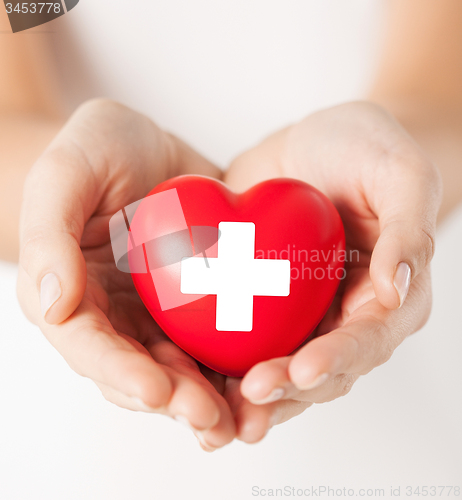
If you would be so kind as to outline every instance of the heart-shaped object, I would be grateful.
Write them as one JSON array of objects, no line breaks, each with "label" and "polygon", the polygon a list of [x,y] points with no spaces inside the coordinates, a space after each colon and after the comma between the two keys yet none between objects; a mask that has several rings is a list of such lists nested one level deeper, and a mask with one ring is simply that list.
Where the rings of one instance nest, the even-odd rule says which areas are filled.
[{"label": "heart-shaped object", "polygon": [[133,216],[129,217],[130,231],[128,260],[134,284],[141,298],[154,319],[172,341],[200,362],[218,372],[231,376],[243,376],[255,363],[289,354],[311,334],[330,306],[340,281],[344,277],[345,241],[343,226],[338,212],[326,196],[310,185],[293,179],[276,179],[263,182],[241,194],[232,193],[223,183],[207,177],[187,175],[171,179],[157,186],[137,207]]}]

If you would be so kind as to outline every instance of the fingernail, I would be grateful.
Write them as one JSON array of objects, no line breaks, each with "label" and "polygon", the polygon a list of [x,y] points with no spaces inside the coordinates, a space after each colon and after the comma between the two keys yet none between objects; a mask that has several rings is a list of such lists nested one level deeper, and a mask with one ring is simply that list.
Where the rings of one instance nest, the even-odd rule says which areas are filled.
[{"label": "fingernail", "polygon": [[212,446],[205,440],[204,433],[200,431],[196,431],[195,434],[202,448],[206,451],[210,453],[216,450],[217,448],[213,446]]},{"label": "fingernail", "polygon": [[40,286],[40,299],[41,311],[43,318],[50,308],[60,297],[62,293],[60,283],[57,277],[54,273],[48,273],[42,278]]},{"label": "fingernail", "polygon": [[154,412],[157,410],[156,409],[149,406],[140,398],[138,397],[131,397],[132,400],[139,409],[140,411],[149,412]]},{"label": "fingernail", "polygon": [[296,386],[301,390],[309,390],[314,389],[320,386],[321,385],[328,379],[329,375],[328,373],[324,373],[318,376],[311,382],[303,386]]},{"label": "fingernail", "polygon": [[258,405],[274,402],[281,399],[284,395],[285,393],[285,389],[283,388],[276,388],[271,391],[271,392],[267,397],[259,400],[255,400],[251,399],[250,402],[254,404],[260,404]]},{"label": "fingernail", "polygon": [[400,308],[403,304],[405,299],[408,293],[411,279],[411,270],[408,264],[404,262],[400,262],[397,267],[394,278],[394,285],[398,293],[400,301]]},{"label": "fingernail", "polygon": [[207,452],[210,453],[215,452],[217,448],[208,447],[208,446],[204,444],[199,440],[199,443],[202,449]]}]

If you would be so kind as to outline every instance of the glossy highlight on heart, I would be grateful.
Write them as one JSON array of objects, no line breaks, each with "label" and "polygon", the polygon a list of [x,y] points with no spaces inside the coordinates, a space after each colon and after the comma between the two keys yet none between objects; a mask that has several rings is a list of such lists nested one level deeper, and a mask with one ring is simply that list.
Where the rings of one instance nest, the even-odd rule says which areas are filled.
[{"label": "glossy highlight on heart", "polygon": [[215,371],[231,376],[243,376],[255,363],[289,354],[308,338],[325,314],[344,275],[345,241],[343,226],[339,214],[328,198],[312,186],[297,180],[284,178],[265,181],[240,194],[233,193],[224,183],[207,177],[188,175],[171,179],[157,186],[137,207],[129,225],[128,262],[136,289],[154,319],[171,340],[197,360]]}]

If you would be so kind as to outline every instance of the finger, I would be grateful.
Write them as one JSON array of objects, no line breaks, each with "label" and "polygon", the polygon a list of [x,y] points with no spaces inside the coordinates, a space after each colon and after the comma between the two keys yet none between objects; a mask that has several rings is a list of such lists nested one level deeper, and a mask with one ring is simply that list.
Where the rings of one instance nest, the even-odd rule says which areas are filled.
[{"label": "finger", "polygon": [[338,374],[365,374],[389,359],[396,348],[406,337],[420,328],[425,322],[428,316],[431,304],[431,296],[429,292],[429,270],[427,269],[416,278],[410,290],[408,299],[401,309],[391,311],[383,307],[376,299],[372,299],[354,312],[343,326],[325,335],[314,339],[296,353],[292,358],[288,370],[290,379],[299,390],[313,389],[325,382],[329,378]]},{"label": "finger", "polygon": [[242,396],[249,400],[253,405],[265,405],[279,400],[285,397],[292,392],[292,384],[288,373],[288,369],[290,362],[290,357],[282,357],[259,363],[251,368],[243,378],[240,389]]},{"label": "finger", "polygon": [[207,451],[212,451],[225,445],[234,439],[235,433],[234,419],[229,407],[223,397],[217,391],[213,384],[206,379],[195,361],[168,339],[154,335],[153,339],[146,346],[153,359],[165,367],[166,372],[169,376],[173,387],[173,394],[166,410],[167,414],[184,424],[193,431],[203,448]]},{"label": "finger", "polygon": [[222,396],[215,392],[216,393],[212,393],[219,410],[219,419],[216,425],[203,431],[196,433],[195,434],[204,450],[207,451],[213,451],[224,446],[232,441],[236,435],[236,428],[235,421],[228,405]]},{"label": "finger", "polygon": [[354,384],[360,375],[347,373],[327,377],[311,388],[307,390],[300,390],[294,394],[293,399],[297,401],[317,404],[329,402],[346,395],[350,392]]},{"label": "finger", "polygon": [[[31,169],[25,183],[20,228],[20,264],[29,276],[41,299],[41,313],[51,325],[63,321],[75,310],[85,292],[85,266],[80,247],[82,243],[89,246],[104,243],[99,235],[109,238],[107,219],[127,204],[142,198],[156,184],[168,176],[187,172],[189,168],[196,168],[198,173],[220,176],[220,171],[181,141],[163,132],[147,118],[117,103],[97,98],[82,105]],[[97,209],[99,216],[89,220]],[[106,231],[94,230],[102,226],[106,227]],[[20,296],[21,306],[26,306]]]},{"label": "finger", "polygon": [[258,406],[254,405],[247,400],[243,400],[237,411],[235,416],[236,426],[236,438],[249,444],[257,443],[265,437],[269,429],[274,425],[273,418],[273,413],[275,410],[274,403],[262,406]]},{"label": "finger", "polygon": [[280,401],[260,406],[255,405],[244,399],[237,411],[235,416],[237,431],[236,438],[249,444],[257,443],[262,440],[273,426],[280,424],[300,414],[313,404],[310,402],[303,402],[291,400]]},{"label": "finger", "polygon": [[74,311],[82,299],[86,284],[86,272],[85,263],[80,247],[80,243],[85,223],[91,215],[100,197],[100,191],[104,184],[98,186],[89,164],[75,146],[69,145],[65,152],[59,149],[51,150],[43,155],[33,167],[25,182],[20,227],[20,265],[26,272],[40,297],[41,314],[48,323],[55,324],[64,320]]},{"label": "finger", "polygon": [[95,304],[84,298],[74,313],[66,320],[59,325],[49,325],[42,319],[38,325],[52,345],[57,349],[72,369],[80,375],[110,387],[130,398],[142,401],[148,408],[157,409],[167,406],[172,394],[172,385],[163,367],[157,364],[142,345],[137,343],[133,339],[129,340],[114,330],[107,318]]},{"label": "finger", "polygon": [[[242,394],[254,405],[265,405],[277,401],[288,401],[312,403],[322,403],[330,401],[347,394],[358,377],[358,375],[346,374],[342,374],[334,376],[326,375],[317,379],[308,389],[300,390],[290,381],[289,368],[292,358],[292,356],[261,363],[248,372],[242,383],[241,390]],[[265,386],[265,390],[260,394],[268,394],[260,399],[255,399],[255,388]],[[277,398],[271,397],[277,394]]]},{"label": "finger", "polygon": [[[116,103],[105,100],[92,100],[81,106],[34,165],[28,175],[24,187],[20,224],[20,265],[26,272],[40,296],[41,313],[49,324],[59,323],[68,317],[76,308],[83,296],[85,289],[85,264],[80,247],[86,224],[97,209],[105,216],[111,215],[121,208],[125,202],[136,201],[131,196],[145,196],[147,188],[156,178],[160,180],[167,169],[168,155],[163,136],[149,120]],[[137,175],[130,175],[128,166],[146,165],[154,157],[159,158],[157,168],[137,169]],[[126,128],[136,139],[126,143]],[[101,241],[91,241],[87,244],[101,244]],[[99,233],[109,237],[109,231]],[[113,196],[107,196],[110,187]],[[90,233],[95,234],[93,223]]]},{"label": "finger", "polygon": [[283,422],[297,415],[312,404],[309,402],[301,402],[290,400],[284,400],[260,405],[256,405],[242,397],[241,383],[240,379],[228,378],[226,383],[225,398],[235,416],[236,426],[236,437],[241,440],[248,443],[255,443],[264,438],[270,428],[275,425]]},{"label": "finger", "polygon": [[220,409],[211,396],[210,391],[205,389],[200,383],[201,375],[194,360],[181,351],[168,339],[163,340],[153,339],[153,341],[146,344],[146,348],[154,360],[165,368],[172,385],[172,396],[166,409],[167,414],[185,424],[195,431],[201,431],[215,426],[220,418]]},{"label": "finger", "polygon": [[[183,377],[177,377],[173,376],[176,380],[173,391],[174,395],[168,407],[152,408],[148,407],[141,399],[133,397],[129,397],[114,388],[98,382],[96,383],[105,399],[110,402],[120,407],[133,411],[137,411],[162,414],[170,416],[193,432],[204,451],[211,452],[228,443],[234,438],[235,432],[235,426],[231,414],[229,420],[230,425],[223,426],[224,419],[212,419],[207,425],[203,419],[202,424],[198,423],[200,419],[194,414],[197,409],[204,413],[203,403],[210,406],[204,395],[197,392],[197,388]],[[213,429],[208,430],[207,427],[215,420],[221,420],[221,422],[217,422]],[[215,446],[209,444],[209,442],[221,443]],[[181,409],[178,413],[178,405]],[[228,431],[232,428],[232,432]]]},{"label": "finger", "polygon": [[368,200],[379,219],[380,235],[371,257],[370,273],[377,299],[387,308],[394,309],[402,306],[407,295],[410,284],[429,263],[434,253],[434,244],[437,215],[441,201],[442,184],[438,171],[429,161],[415,153],[416,146],[412,145],[412,152],[401,150],[388,157],[386,167],[378,169],[374,181],[374,188],[367,191],[373,193],[373,199]]},{"label": "finger", "polygon": [[285,401],[280,401],[274,404],[272,408],[272,413],[271,420],[272,426],[281,424],[299,415],[304,412],[307,408],[311,407],[313,403],[310,401],[284,400]]},{"label": "finger", "polygon": [[170,400],[166,409],[168,414],[174,418],[186,424],[194,431],[203,431],[215,427],[218,423],[220,419],[220,407],[208,391],[194,380],[187,376],[179,374],[167,368],[166,371],[172,383],[172,395]]},{"label": "finger", "polygon": [[310,342],[296,353],[291,360],[288,370],[290,379],[297,388],[302,391],[311,390],[318,387],[327,381],[327,379],[341,373],[366,373],[376,366],[385,362],[392,354],[394,347],[398,344],[397,336],[393,336],[386,326],[371,316],[365,316],[355,321],[352,321],[338,329]]},{"label": "finger", "polygon": [[105,384],[98,382],[94,382],[100,390],[104,398],[109,402],[121,408],[127,409],[133,411],[137,411],[151,413],[162,413],[162,407],[158,408],[152,408],[146,405],[140,398],[128,396],[112,387]]},{"label": "finger", "polygon": [[244,442],[253,443],[257,442],[263,438],[272,424],[271,417],[271,412],[267,410],[270,405],[262,406],[257,406],[244,399],[241,393],[240,387],[241,383],[241,379],[237,378],[227,377],[225,386],[224,397],[229,406],[234,417],[236,428],[236,437]]}]

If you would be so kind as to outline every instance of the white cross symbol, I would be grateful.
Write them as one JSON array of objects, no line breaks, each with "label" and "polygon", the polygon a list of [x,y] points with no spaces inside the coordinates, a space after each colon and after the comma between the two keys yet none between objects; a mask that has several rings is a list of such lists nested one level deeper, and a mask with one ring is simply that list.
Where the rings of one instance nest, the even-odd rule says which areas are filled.
[{"label": "white cross symbol", "polygon": [[288,296],[290,292],[290,260],[255,259],[255,224],[250,222],[219,222],[220,237],[218,241],[218,258],[202,258],[198,257],[184,258],[181,263],[180,291],[185,294],[217,295],[216,318],[216,330],[221,331],[251,331],[253,326],[253,296]]}]

